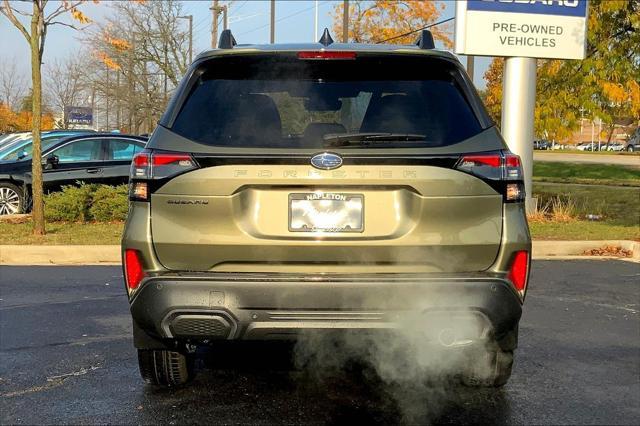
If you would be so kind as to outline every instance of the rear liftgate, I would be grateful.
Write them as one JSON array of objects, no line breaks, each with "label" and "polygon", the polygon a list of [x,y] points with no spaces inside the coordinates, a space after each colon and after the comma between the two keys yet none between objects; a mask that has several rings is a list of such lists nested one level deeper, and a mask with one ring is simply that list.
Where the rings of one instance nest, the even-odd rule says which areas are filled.
[{"label": "rear liftgate", "polygon": [[153,244],[159,260],[169,270],[238,272],[321,273],[391,273],[472,272],[485,270],[492,265],[500,248],[503,202],[519,201],[524,197],[519,157],[504,151],[457,156],[395,158],[321,153],[315,156],[255,157],[192,156],[184,153],[147,150],[137,155],[132,166],[131,200],[151,202]]}]

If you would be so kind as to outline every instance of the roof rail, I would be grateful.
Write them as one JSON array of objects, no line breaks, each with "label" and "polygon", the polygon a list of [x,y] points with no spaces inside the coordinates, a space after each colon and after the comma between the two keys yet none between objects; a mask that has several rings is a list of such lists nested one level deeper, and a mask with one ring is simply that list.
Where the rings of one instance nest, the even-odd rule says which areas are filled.
[{"label": "roof rail", "polygon": [[334,43],[334,41],[331,36],[329,32],[328,28],[325,28],[323,33],[319,41],[319,43],[323,44],[325,47],[330,45],[330,44]]},{"label": "roof rail", "polygon": [[421,49],[435,49],[435,45],[432,33],[427,29],[423,29],[421,32],[420,36],[417,40],[415,44]]},{"label": "roof rail", "polygon": [[221,34],[218,45],[219,50],[220,49],[231,49],[238,44],[234,38],[230,29],[224,29]]}]

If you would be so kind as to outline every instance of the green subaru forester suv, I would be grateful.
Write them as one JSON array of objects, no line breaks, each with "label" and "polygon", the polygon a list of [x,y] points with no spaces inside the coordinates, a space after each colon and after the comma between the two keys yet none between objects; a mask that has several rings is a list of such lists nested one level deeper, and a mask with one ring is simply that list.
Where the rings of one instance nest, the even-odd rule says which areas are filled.
[{"label": "green subaru forester suv", "polygon": [[130,210],[122,242],[124,271],[141,374],[147,383],[163,386],[179,386],[193,377],[193,354],[199,346],[225,345],[225,341],[295,339],[305,333],[342,332],[401,332],[407,327],[420,330],[422,338],[444,353],[472,353],[458,371],[467,385],[502,386],[510,376],[529,271],[531,244],[525,212],[523,175],[519,157],[511,153],[488,115],[468,76],[454,55],[434,49],[431,35],[426,30],[416,45],[334,44],[327,32],[318,44],[238,45],[226,30],[218,48],[199,55],[186,73],[145,149],[133,159],[130,180]]}]

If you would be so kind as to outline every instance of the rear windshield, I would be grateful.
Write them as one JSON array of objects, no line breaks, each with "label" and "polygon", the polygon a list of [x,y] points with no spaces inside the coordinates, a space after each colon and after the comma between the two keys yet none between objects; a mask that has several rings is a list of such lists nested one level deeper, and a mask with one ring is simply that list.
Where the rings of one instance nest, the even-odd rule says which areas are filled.
[{"label": "rear windshield", "polygon": [[301,60],[294,56],[273,55],[254,57],[241,57],[209,60],[195,81],[172,126],[172,132],[206,145],[235,147],[327,148],[338,139],[347,140],[353,134],[356,146],[365,146],[364,139],[356,136],[387,135],[375,143],[379,146],[393,145],[410,137],[412,146],[438,147],[456,143],[480,133],[483,129],[461,87],[459,73],[455,66],[441,59],[389,56],[383,57],[359,57],[354,60]]}]

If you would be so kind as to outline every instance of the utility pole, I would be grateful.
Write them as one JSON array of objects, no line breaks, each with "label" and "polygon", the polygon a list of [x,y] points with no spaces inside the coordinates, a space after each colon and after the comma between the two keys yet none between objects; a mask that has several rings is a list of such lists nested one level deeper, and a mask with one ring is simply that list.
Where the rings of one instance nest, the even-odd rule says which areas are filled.
[{"label": "utility pole", "polygon": [[473,82],[474,78],[474,56],[470,55],[467,55],[467,72],[472,82]]},{"label": "utility pole", "polygon": [[108,66],[105,65],[106,69],[106,77],[105,94],[105,98],[106,106],[105,104],[106,114],[106,131],[109,131],[109,95],[108,91],[109,87],[109,70]]},{"label": "utility pole", "polygon": [[343,43],[347,43],[348,41],[349,27],[349,0],[344,0],[343,9],[344,9],[343,16],[343,32],[342,39]]},{"label": "utility pole", "polygon": [[193,59],[193,15],[188,15],[189,25],[189,62],[192,63]]},{"label": "utility pole", "polygon": [[168,61],[168,47],[166,42],[165,41],[164,48],[164,62],[165,66],[164,77],[163,87],[164,93],[163,92],[164,98],[164,102],[165,106],[167,104],[168,82],[168,78],[166,70],[169,66]]},{"label": "utility pole", "polygon": [[193,52],[193,15],[187,15],[183,16],[179,16],[176,18],[187,19],[188,19],[189,25],[189,62],[190,64],[193,60],[192,54]]},{"label": "utility pole", "polygon": [[221,7],[221,9],[223,13],[223,28],[224,30],[228,29],[228,7],[229,6],[225,5]]},{"label": "utility pole", "polygon": [[116,89],[115,93],[116,111],[116,125],[118,130],[122,129],[121,128],[121,112],[120,91],[119,93],[120,87],[120,71],[116,69]]},{"label": "utility pole", "polygon": [[99,131],[98,118],[96,104],[95,99],[96,93],[95,82],[92,87],[91,102],[92,114],[92,118],[93,122],[92,123],[94,130]]},{"label": "utility pole", "polygon": [[219,11],[218,0],[213,0],[211,9],[212,11],[212,20],[211,43],[211,48],[215,49],[217,47],[218,27],[218,23],[217,19]]},{"label": "utility pole", "polygon": [[275,0],[271,0],[271,4],[270,23],[270,43],[273,44],[275,43]]}]

